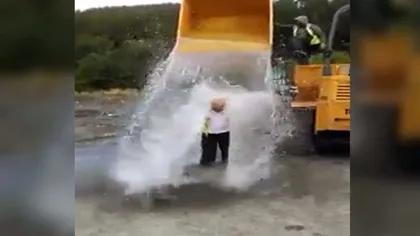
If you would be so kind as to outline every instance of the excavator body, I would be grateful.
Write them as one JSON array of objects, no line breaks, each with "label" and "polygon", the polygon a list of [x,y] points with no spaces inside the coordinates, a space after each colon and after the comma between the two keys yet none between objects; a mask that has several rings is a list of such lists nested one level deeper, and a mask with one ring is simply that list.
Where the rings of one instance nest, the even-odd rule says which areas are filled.
[{"label": "excavator body", "polygon": [[[293,109],[310,111],[313,117],[311,126],[314,144],[315,149],[319,152],[324,152],[337,145],[335,144],[343,144],[349,146],[350,142],[350,64],[332,64],[329,57],[325,55],[323,64],[296,65],[293,69],[293,73],[291,77],[292,84],[296,87],[297,91],[291,104]],[[345,5],[337,11],[334,17],[327,45],[329,51],[332,51],[332,45],[337,24],[340,15],[350,9],[350,5]]]}]

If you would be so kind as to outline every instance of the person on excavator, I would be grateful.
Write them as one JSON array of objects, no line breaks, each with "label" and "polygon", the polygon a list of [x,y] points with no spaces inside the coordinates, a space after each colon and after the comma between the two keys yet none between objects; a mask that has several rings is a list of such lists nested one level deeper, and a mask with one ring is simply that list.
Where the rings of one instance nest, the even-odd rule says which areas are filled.
[{"label": "person on excavator", "polygon": [[326,37],[324,33],[319,26],[314,24],[310,23],[308,17],[304,15],[302,15],[295,18],[295,24],[293,28],[293,45],[296,51],[303,52],[308,59],[311,55],[323,52],[326,48]]}]

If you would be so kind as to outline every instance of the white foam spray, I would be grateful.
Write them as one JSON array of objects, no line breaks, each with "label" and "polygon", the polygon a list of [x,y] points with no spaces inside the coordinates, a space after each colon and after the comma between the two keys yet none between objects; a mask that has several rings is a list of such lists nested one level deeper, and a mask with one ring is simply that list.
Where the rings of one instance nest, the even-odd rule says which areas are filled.
[{"label": "white foam spray", "polygon": [[162,186],[186,184],[183,174],[185,167],[198,162],[200,155],[200,129],[205,115],[209,108],[209,101],[216,96],[226,97],[228,102],[227,111],[231,121],[231,138],[230,161],[220,186],[245,190],[260,180],[269,177],[273,149],[276,141],[273,137],[273,96],[271,92],[263,89],[265,78],[269,69],[269,53],[262,53],[240,54],[225,53],[187,56],[183,55],[172,55],[164,65],[165,70],[159,69],[151,76],[145,99],[139,102],[139,106],[132,118],[132,124],[128,129],[130,133],[121,139],[120,152],[114,169],[112,173],[114,178],[126,186],[126,194],[143,193]]}]

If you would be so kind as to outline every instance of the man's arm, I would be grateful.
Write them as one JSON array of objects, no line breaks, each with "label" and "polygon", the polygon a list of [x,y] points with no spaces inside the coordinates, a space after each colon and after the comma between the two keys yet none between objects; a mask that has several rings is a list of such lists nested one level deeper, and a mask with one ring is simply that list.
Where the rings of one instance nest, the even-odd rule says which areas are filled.
[{"label": "man's arm", "polygon": [[204,121],[201,128],[201,132],[205,134],[208,134],[209,130],[210,122],[210,118],[207,114],[204,119]]},{"label": "man's arm", "polygon": [[319,37],[321,41],[321,43],[327,44],[326,43],[326,36],[325,34],[319,26],[314,24],[311,24],[311,27],[313,30]]}]

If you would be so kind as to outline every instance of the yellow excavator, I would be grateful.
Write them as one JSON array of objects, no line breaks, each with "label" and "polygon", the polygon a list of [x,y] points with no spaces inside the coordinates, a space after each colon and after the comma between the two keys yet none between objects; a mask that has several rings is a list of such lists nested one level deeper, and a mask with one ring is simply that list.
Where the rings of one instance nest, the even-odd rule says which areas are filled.
[{"label": "yellow excavator", "polygon": [[350,141],[350,64],[331,64],[331,57],[332,48],[336,31],[340,16],[351,9],[349,3],[337,10],[334,16],[328,39],[326,52],[331,52],[324,54],[324,64],[296,65],[293,69],[292,82],[296,89],[296,93],[291,104],[292,108],[298,110],[302,109],[311,111],[313,118],[311,125],[315,149],[319,152],[326,152],[332,145],[339,144],[349,145]]}]

